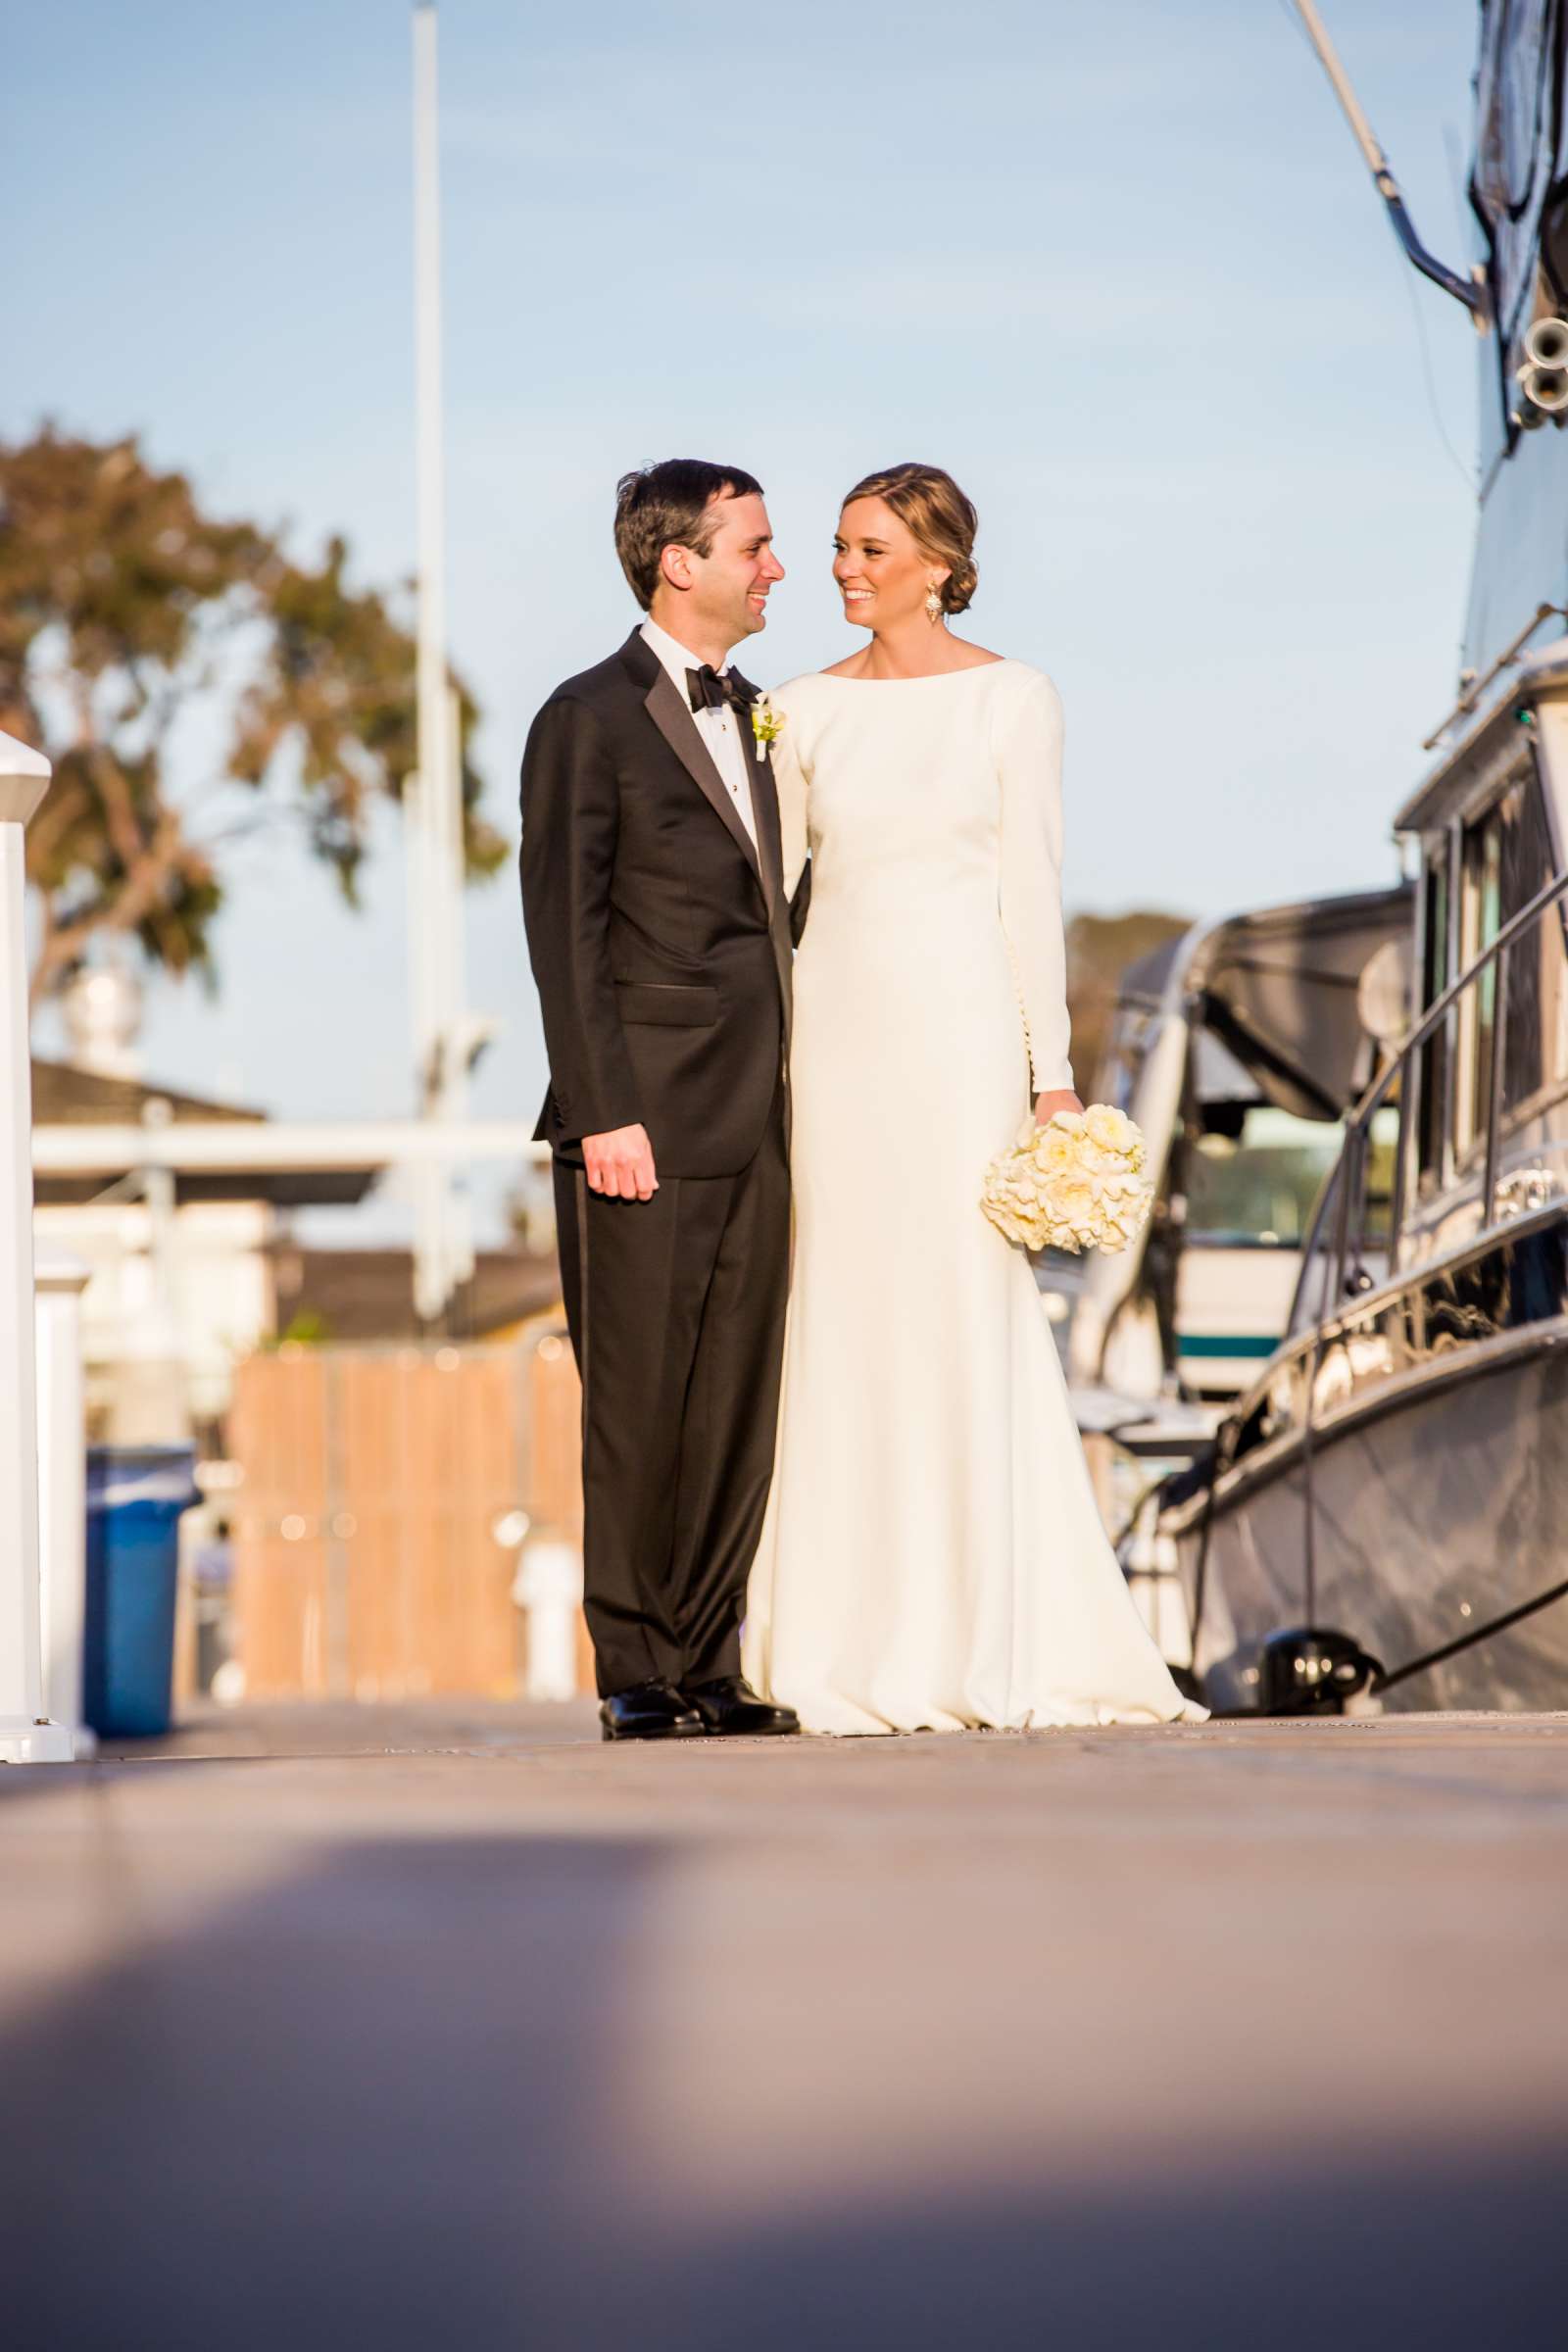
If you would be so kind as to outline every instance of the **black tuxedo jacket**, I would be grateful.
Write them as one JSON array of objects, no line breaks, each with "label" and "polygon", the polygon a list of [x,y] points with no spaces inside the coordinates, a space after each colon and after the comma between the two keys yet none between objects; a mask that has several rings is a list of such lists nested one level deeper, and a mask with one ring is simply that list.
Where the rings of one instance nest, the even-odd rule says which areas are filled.
[{"label": "black tuxedo jacket", "polygon": [[751,768],[759,845],[755,850],[680,692],[638,631],[612,658],[557,688],[534,720],[522,762],[521,888],[530,960],[540,996],[551,1078],[537,1132],[563,1158],[581,1159],[581,1138],[640,1122],[648,1131],[660,1175],[709,1177],[737,1174],[756,1154],[786,1065],[790,1033],[792,943],[805,916],[806,887],[785,902],[777,794],[767,759]]}]

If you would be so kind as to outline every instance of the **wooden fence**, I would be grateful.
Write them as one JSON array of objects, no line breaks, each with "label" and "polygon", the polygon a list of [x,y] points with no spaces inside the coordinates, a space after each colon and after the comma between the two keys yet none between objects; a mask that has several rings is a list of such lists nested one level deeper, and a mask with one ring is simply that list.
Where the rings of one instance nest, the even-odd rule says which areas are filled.
[{"label": "wooden fence", "polygon": [[[250,1696],[351,1696],[369,1700],[434,1692],[512,1696],[520,1687],[525,1666],[522,1620],[511,1596],[522,1525],[580,1542],[579,1388],[568,1345],[556,1333],[503,1347],[290,1348],[252,1357],[238,1367],[229,1422],[229,1450],[241,1473],[234,1510],[236,1653]],[[592,1688],[585,1636],[579,1635],[579,1686]]]}]

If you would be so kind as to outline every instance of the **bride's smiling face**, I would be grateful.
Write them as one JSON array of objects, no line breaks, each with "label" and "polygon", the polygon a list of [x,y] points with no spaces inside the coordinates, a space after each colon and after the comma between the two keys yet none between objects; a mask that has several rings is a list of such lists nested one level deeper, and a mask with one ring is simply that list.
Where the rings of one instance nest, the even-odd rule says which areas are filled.
[{"label": "bride's smiling face", "polygon": [[931,589],[949,576],[948,570],[921,549],[907,525],[883,499],[866,497],[850,501],[842,511],[834,545],[833,575],[843,597],[846,618],[868,628],[887,630],[926,615],[926,601]]}]

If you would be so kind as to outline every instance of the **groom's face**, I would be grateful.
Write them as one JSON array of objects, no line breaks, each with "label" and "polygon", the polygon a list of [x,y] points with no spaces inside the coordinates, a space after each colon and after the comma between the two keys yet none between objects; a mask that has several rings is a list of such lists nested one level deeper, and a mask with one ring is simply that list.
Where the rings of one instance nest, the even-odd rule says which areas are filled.
[{"label": "groom's face", "polygon": [[784,569],[773,555],[771,528],[763,499],[756,493],[719,497],[710,506],[708,517],[713,531],[707,557],[692,555],[690,577],[694,615],[730,645],[766,627],[766,601],[773,584],[784,577]]}]

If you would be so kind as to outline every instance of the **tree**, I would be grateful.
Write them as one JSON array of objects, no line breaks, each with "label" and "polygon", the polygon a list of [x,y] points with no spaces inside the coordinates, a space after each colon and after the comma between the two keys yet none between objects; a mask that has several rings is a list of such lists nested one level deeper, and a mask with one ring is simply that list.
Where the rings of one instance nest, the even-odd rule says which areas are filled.
[{"label": "tree", "polygon": [[[285,811],[304,823],[311,849],[333,868],[346,903],[354,906],[374,798],[399,798],[415,760],[414,642],[383,594],[347,586],[348,546],[334,537],[317,569],[292,561],[276,536],[248,521],[220,521],[204,513],[186,476],[153,469],[133,438],[100,445],[44,429],[24,445],[0,444],[0,729],[39,746],[55,763],[52,790],[26,834],[27,871],[43,911],[33,1001],[60,989],[97,939],[132,939],[152,965],[215,979],[212,928],[223,899],[222,856],[234,833],[212,824],[213,801],[241,787],[269,818]],[[497,870],[506,845],[477,812],[480,785],[466,755],[477,707],[461,688],[466,861],[470,878]],[[174,797],[170,774],[175,728],[201,710],[220,712],[220,750],[201,761],[201,781]]]}]

